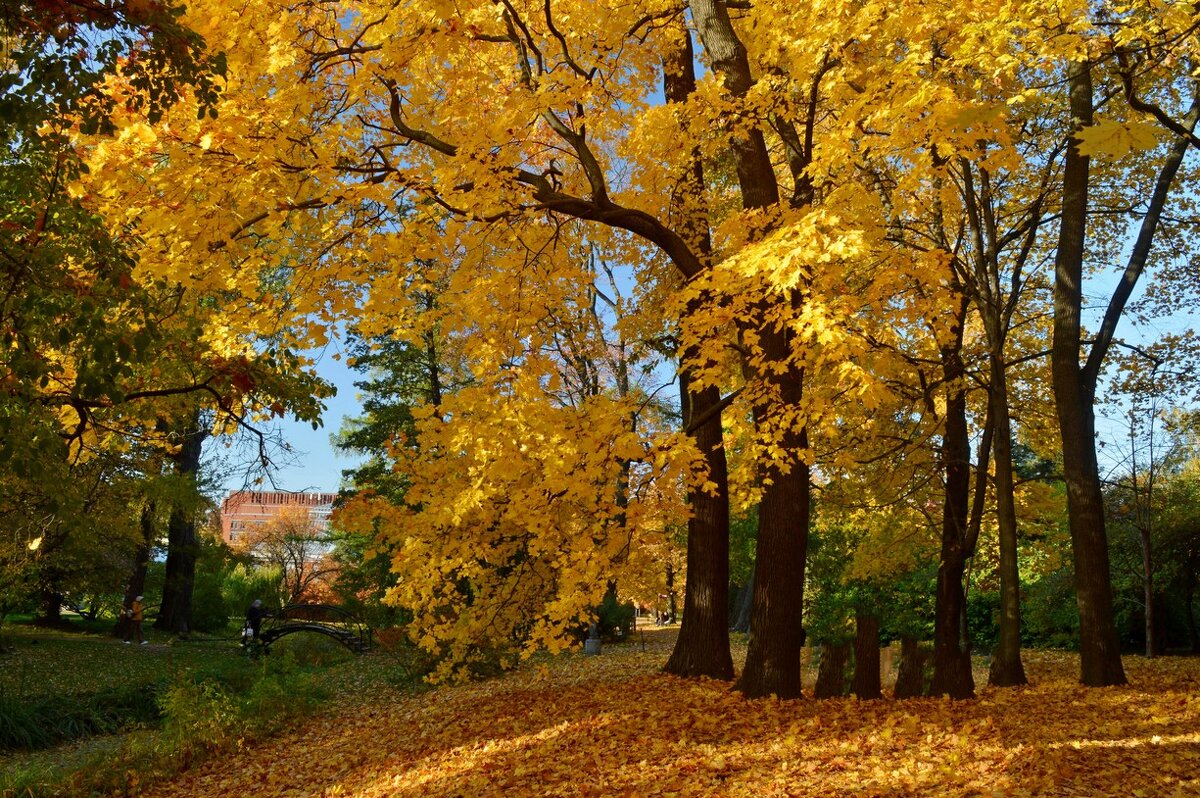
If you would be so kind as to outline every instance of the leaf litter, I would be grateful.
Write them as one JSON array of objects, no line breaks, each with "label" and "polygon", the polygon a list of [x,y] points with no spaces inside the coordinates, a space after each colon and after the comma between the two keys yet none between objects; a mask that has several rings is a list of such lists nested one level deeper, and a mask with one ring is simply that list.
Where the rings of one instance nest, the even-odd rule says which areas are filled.
[{"label": "leaf litter", "polygon": [[[1200,795],[1200,658],[1126,659],[1131,687],[1088,689],[1077,684],[1077,655],[1064,652],[1025,652],[1031,687],[1004,689],[980,687],[978,700],[746,700],[721,681],[680,679],[660,673],[672,640],[661,632],[650,632],[638,643],[609,647],[598,658],[572,654],[536,662],[498,679],[416,693],[346,694],[333,710],[286,734],[207,763],[145,793],[163,798],[235,795],[376,798],[473,798],[477,796],[717,796],[765,798],[824,796],[1148,796],[1174,798]],[[976,682],[984,686],[986,667],[980,660]]]}]

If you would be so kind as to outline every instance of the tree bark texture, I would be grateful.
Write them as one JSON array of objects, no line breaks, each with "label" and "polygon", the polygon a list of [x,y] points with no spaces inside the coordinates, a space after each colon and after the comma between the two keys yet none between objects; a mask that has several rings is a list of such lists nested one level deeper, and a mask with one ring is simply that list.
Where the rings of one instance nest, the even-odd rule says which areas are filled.
[{"label": "tree bark texture", "polygon": [[[696,490],[688,494],[693,516],[688,520],[687,569],[682,626],[674,648],[664,670],[669,673],[687,677],[702,676],[726,680],[732,679],[734,672],[729,645],[728,623],[729,521],[727,465],[723,446],[720,413],[715,413],[693,433],[697,446],[704,456],[708,470],[708,479],[718,486],[714,494]],[[717,386],[710,386],[699,391],[692,391],[685,376],[681,375],[681,386],[685,393],[685,427],[691,418],[697,418],[719,404],[720,396]]]},{"label": "tree bark texture", "polygon": [[[765,464],[764,486],[759,511],[759,524],[754,576],[754,596],[749,644],[745,666],[737,685],[739,690],[749,697],[777,696],[781,698],[798,698],[801,694],[800,656],[804,641],[802,621],[803,596],[810,510],[810,471],[806,463],[798,458],[788,464]],[[779,399],[787,407],[800,402],[801,376],[790,366],[783,374],[774,377],[779,383]],[[767,330],[761,335],[769,362],[782,362],[786,339],[784,332]],[[786,430],[782,435],[785,451],[799,453],[808,447],[804,431]],[[755,408],[756,423],[763,423],[764,408]]]},{"label": "tree bark texture", "polygon": [[[194,514],[177,506],[170,514],[168,522],[168,549],[162,600],[154,628],[185,636],[190,633],[195,569],[199,545]],[[199,467],[202,445],[208,432],[201,427],[198,413],[183,436],[180,452],[175,459],[175,473],[192,485]]]},{"label": "tree bark texture", "polygon": [[[1094,381],[1090,386],[1080,367],[1082,280],[1088,206],[1089,157],[1079,153],[1077,139],[1068,147],[1063,168],[1063,197],[1059,241],[1055,259],[1054,316],[1052,351],[1053,388],[1061,437],[1080,626],[1081,682],[1092,687],[1126,683],[1114,620],[1108,546],[1094,437]],[[1073,61],[1068,72],[1071,117],[1077,128],[1093,123],[1092,85],[1089,64]]]},{"label": "tree bark texture", "polygon": [[901,659],[894,688],[893,694],[896,699],[902,699],[918,697],[926,695],[928,691],[925,672],[928,660],[928,653],[922,649],[919,641],[914,637],[906,636],[901,638]]},{"label": "tree bark texture", "polygon": [[1013,686],[1027,684],[1021,656],[1020,631],[1021,627],[1018,552],[1017,519],[1015,506],[1012,455],[1012,433],[1009,412],[1007,377],[1002,352],[992,354],[990,369],[991,373],[990,400],[993,404],[992,420],[994,425],[993,452],[995,467],[995,489],[998,519],[1000,598],[999,637],[989,670],[989,684],[996,686]]},{"label": "tree bark texture", "polygon": [[[687,363],[694,353],[686,350],[681,358],[680,386],[684,428],[690,429],[698,449],[704,457],[709,481],[716,485],[715,492],[691,491],[688,498],[693,513],[688,523],[687,568],[682,627],[664,671],[685,677],[702,676],[726,680],[732,679],[734,672],[729,646],[728,624],[729,532],[728,474],[720,410],[720,391],[715,385],[693,391]],[[691,170],[684,176],[679,199],[685,224],[681,234],[707,265],[711,247],[704,197],[704,176],[699,154],[694,151]],[[669,103],[683,103],[695,90],[694,54],[689,33],[684,28],[678,32],[680,45],[664,65],[664,94]],[[686,311],[689,315],[699,309],[701,300],[692,301]]]},{"label": "tree bark texture", "polygon": [[847,689],[846,674],[851,648],[850,643],[846,642],[822,644],[817,680],[814,691],[814,697],[818,699],[840,697],[846,695]]},{"label": "tree bark texture", "polygon": [[855,660],[852,693],[861,700],[870,700],[882,698],[880,663],[880,624],[878,616],[873,613],[860,609],[856,613],[856,634],[854,646]]},{"label": "tree bark texture", "polygon": [[962,328],[961,320],[965,312],[965,304],[961,308],[954,341],[941,351],[943,374],[946,386],[946,405],[942,446],[942,467],[944,475],[944,489],[941,556],[938,573],[935,609],[934,670],[931,692],[935,695],[947,695],[955,699],[974,698],[974,687],[969,648],[961,633],[965,617],[966,601],[963,581],[966,562],[973,552],[968,549],[967,533],[970,485],[970,444],[966,419],[965,370],[961,354]]},{"label": "tree bark texture", "polygon": [[[769,695],[791,698],[800,696],[800,651],[803,641],[801,619],[809,508],[809,469],[799,458],[788,464],[771,463],[762,465],[763,492],[760,508],[751,635],[745,667],[737,688],[750,698]],[[744,98],[755,83],[745,47],[737,36],[724,3],[719,0],[695,0],[689,5],[709,63],[731,97]],[[729,144],[744,209],[766,209],[779,205],[780,197],[774,169],[761,129],[737,126],[738,131],[730,136]],[[762,381],[785,407],[800,401],[803,375],[793,364],[779,368],[791,358],[789,335],[764,320],[758,330],[764,364],[754,378]],[[803,431],[785,433],[784,451],[798,454],[806,444]],[[755,406],[756,425],[770,421],[767,409]]]}]

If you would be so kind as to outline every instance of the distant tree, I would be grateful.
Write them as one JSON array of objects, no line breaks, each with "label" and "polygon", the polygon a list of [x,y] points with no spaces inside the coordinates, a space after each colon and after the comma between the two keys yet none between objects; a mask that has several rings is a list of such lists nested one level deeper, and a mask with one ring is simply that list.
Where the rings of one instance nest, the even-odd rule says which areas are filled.
[{"label": "distant tree", "polygon": [[337,571],[337,564],[331,556],[331,545],[325,533],[303,508],[288,508],[261,526],[253,528],[241,542],[255,562],[278,570],[282,575],[281,598],[284,603],[295,603],[316,598],[327,588],[329,582]]}]

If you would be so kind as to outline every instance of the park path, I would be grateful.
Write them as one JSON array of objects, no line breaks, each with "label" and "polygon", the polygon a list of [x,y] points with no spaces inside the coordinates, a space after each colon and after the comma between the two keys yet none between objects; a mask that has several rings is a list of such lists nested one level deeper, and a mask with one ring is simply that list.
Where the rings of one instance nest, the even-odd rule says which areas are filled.
[{"label": "park path", "polygon": [[358,798],[471,798],[491,796],[755,796],[1150,796],[1169,798],[1200,795],[1200,659],[1128,660],[1133,687],[1086,690],[1074,684],[1075,659],[1067,654],[1028,654],[1027,665],[1036,686],[1006,691],[982,690],[979,701],[745,701],[721,682],[681,680],[658,673],[666,654],[665,641],[651,641],[644,652],[637,643],[607,648],[600,657],[568,656],[485,682],[343,706],[287,734],[209,762],[145,793],[156,798],[218,796],[351,796]]}]

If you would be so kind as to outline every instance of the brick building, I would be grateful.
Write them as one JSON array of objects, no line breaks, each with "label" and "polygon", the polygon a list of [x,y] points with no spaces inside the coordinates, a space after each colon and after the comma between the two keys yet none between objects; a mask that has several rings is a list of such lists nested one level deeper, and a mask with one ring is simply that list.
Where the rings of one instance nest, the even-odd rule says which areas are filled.
[{"label": "brick building", "polygon": [[297,493],[282,491],[236,491],[223,500],[220,511],[222,539],[232,545],[254,527],[261,526],[285,511],[300,508],[306,508],[319,533],[327,530],[336,493]]}]

